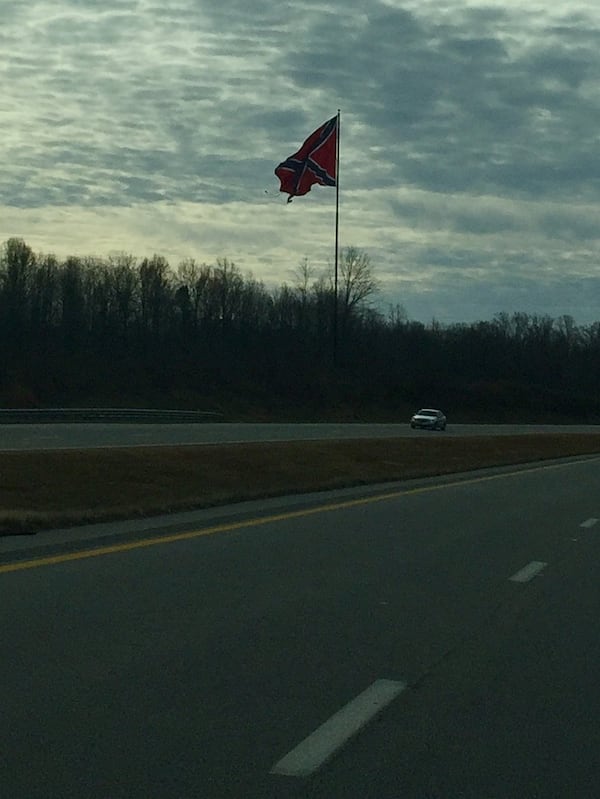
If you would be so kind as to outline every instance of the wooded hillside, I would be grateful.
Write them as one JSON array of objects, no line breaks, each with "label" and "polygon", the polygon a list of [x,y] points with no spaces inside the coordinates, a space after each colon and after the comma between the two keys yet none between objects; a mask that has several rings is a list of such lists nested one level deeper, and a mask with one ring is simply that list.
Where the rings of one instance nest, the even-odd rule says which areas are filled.
[{"label": "wooded hillside", "polygon": [[299,265],[296,284],[270,289],[223,258],[210,265],[188,259],[173,267],[161,256],[70,257],[62,261],[51,255],[37,254],[21,239],[8,239],[0,249],[0,404],[3,408],[109,404],[221,410],[238,418],[405,420],[406,414],[423,405],[443,407],[451,421],[600,421],[600,322],[580,328],[568,315],[557,319],[518,312],[499,313],[491,320],[447,326],[410,321],[399,307],[384,314],[373,305],[377,284],[367,255],[351,247],[341,254],[337,314],[332,276],[313,277],[306,263]]}]

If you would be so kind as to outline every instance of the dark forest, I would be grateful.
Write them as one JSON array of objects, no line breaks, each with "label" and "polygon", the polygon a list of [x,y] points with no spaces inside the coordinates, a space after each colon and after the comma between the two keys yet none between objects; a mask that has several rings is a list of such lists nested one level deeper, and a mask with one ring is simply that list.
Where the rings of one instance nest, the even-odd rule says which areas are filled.
[{"label": "dark forest", "polygon": [[97,406],[178,408],[218,411],[227,419],[405,421],[418,406],[442,407],[451,421],[589,422],[600,421],[600,322],[579,327],[570,316],[554,318],[515,311],[498,312],[491,320],[449,325],[411,321],[400,306],[384,312],[376,307],[377,282],[367,254],[351,247],[341,253],[337,290],[332,275],[315,278],[307,262],[300,263],[294,284],[270,289],[223,258],[210,265],[186,259],[173,268],[163,256],[58,257],[35,253],[22,239],[11,238],[0,249],[0,407],[8,408]]}]

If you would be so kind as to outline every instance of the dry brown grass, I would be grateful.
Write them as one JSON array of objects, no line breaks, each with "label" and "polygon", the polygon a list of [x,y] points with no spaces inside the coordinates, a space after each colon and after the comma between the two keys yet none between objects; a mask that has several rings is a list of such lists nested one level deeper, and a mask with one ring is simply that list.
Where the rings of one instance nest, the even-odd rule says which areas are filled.
[{"label": "dry brown grass", "polygon": [[467,471],[484,467],[528,462],[574,455],[600,453],[600,435],[538,434],[512,436],[452,438],[434,434],[411,438],[296,442],[285,443],[216,445],[0,453],[0,534],[17,534],[61,526],[213,506],[248,499]]}]

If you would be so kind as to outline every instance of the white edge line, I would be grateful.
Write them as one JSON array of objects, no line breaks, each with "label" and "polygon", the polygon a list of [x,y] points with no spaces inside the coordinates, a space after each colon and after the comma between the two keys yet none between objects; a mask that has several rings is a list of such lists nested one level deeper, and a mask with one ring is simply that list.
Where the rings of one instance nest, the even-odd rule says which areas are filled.
[{"label": "white edge line", "polygon": [[581,523],[580,527],[583,528],[590,528],[596,524],[598,523],[599,519],[597,518],[592,517]]},{"label": "white edge line", "polygon": [[542,571],[542,570],[547,564],[546,562],[536,561],[532,561],[509,578],[510,581],[523,583],[527,582]]},{"label": "white edge line", "polygon": [[274,765],[269,773],[287,776],[302,777],[310,775],[335,753],[347,740],[355,734],[400,694],[407,686],[403,682],[381,679],[371,684],[368,688],[344,706]]}]

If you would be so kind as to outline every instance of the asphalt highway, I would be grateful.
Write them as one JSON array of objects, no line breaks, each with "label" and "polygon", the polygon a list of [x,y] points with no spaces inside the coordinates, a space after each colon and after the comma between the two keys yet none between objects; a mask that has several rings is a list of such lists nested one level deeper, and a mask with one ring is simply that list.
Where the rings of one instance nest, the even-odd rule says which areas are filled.
[{"label": "asphalt highway", "polygon": [[4,799],[419,799],[587,798],[596,796],[600,782],[600,698],[599,661],[600,457],[588,457],[319,496],[219,510],[219,516],[198,513],[194,523],[118,536],[48,551],[4,553],[0,562],[0,612],[3,643],[0,665],[0,796]]},{"label": "asphalt highway", "polygon": [[[408,423],[390,424],[344,424],[340,423],[306,424],[246,423],[148,424],[107,423],[49,423],[45,424],[0,424],[0,451],[131,446],[157,446],[183,444],[202,444],[354,438],[379,438],[432,435],[431,431],[412,430]],[[600,428],[596,425],[477,425],[449,424],[446,431],[434,434],[446,436],[501,435],[548,432],[597,433]]]}]

